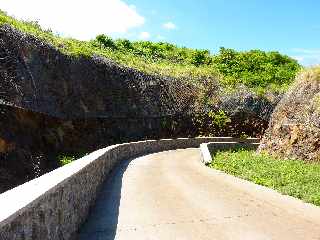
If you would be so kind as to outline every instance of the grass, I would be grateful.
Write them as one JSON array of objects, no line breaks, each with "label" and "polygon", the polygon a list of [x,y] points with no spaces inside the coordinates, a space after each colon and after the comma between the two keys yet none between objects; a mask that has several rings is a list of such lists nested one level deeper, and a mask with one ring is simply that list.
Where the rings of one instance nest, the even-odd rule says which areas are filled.
[{"label": "grass", "polygon": [[233,151],[219,152],[215,155],[213,161],[208,165],[212,168],[218,169],[230,174],[276,190],[281,193],[295,197],[307,202],[320,206],[320,163],[307,163],[302,161],[289,159],[285,160],[281,159],[277,159],[265,153],[258,154],[254,151],[242,150]]}]

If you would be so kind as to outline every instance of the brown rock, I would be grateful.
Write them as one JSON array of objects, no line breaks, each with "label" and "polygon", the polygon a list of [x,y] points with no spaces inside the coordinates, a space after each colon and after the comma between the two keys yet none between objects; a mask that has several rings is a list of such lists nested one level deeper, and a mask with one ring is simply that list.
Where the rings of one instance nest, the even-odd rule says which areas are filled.
[{"label": "brown rock", "polygon": [[312,161],[319,161],[320,157],[320,146],[319,142],[320,136],[320,119],[319,108],[320,104],[319,100],[320,88],[320,67],[316,67],[302,72],[297,78],[295,83],[281,101],[275,109],[265,135],[264,136],[259,150],[265,150],[273,154],[276,154],[285,157],[297,158]]}]

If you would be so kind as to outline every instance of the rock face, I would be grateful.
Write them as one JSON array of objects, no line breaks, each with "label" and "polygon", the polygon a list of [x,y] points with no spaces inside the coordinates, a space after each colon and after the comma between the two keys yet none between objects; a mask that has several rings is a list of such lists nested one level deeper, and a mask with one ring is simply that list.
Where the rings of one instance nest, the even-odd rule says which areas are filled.
[{"label": "rock face", "polygon": [[232,91],[224,89],[219,86],[210,86],[205,89],[206,91],[204,97],[198,101],[197,100],[195,114],[198,114],[197,121],[197,129],[206,136],[210,134],[213,136],[230,136],[234,137],[245,136],[245,135],[253,137],[261,138],[268,125],[271,115],[275,107],[280,100],[283,94],[271,92],[262,96],[255,93],[251,90],[244,86],[239,86]]},{"label": "rock face", "polygon": [[40,41],[28,35],[23,34],[7,26],[0,28],[0,46],[2,50],[2,57],[6,59],[6,70],[12,75],[16,88],[16,94],[11,94],[9,101],[16,106],[62,118],[105,117],[121,118],[126,117],[158,117],[176,113],[180,110],[177,106],[170,91],[169,84],[175,81],[174,79],[149,75],[140,72],[133,69],[120,66],[104,58],[97,57],[89,58],[75,58],[63,54],[51,46]]},{"label": "rock face", "polygon": [[261,138],[264,132],[267,127],[272,113],[275,107],[281,99],[282,94],[270,94],[263,97],[256,94],[252,92],[244,87],[239,87],[236,92],[229,94],[225,94],[220,97],[220,100],[216,107],[217,110],[223,110],[230,118],[230,123],[225,127],[224,131],[224,135],[241,136],[241,134],[245,133],[255,137]]},{"label": "rock face", "polygon": [[291,89],[280,102],[276,108],[273,114],[268,128],[260,146],[260,150],[264,150],[281,156],[313,161],[320,161],[320,67],[303,72],[297,77],[295,85]]},{"label": "rock face", "polygon": [[[239,136],[243,131],[253,137],[261,135],[265,128],[276,101],[270,101],[259,97],[247,91],[242,91],[229,95],[218,93],[216,103],[212,111],[224,110],[230,117],[231,123],[216,131],[211,118],[202,121],[204,132],[198,130],[202,127],[195,121],[195,105],[198,89],[183,81],[168,77],[148,74],[126,67],[121,66],[107,59],[95,56],[89,58],[81,57],[74,57],[64,54],[52,46],[32,36],[20,32],[9,26],[5,25],[0,27],[0,192],[32,179],[57,167],[57,155],[75,155],[81,152],[88,152],[112,144],[139,140],[198,136],[209,132],[217,136]],[[206,113],[208,109],[202,106],[201,112]],[[212,129],[207,128],[211,123]]]},{"label": "rock face", "polygon": [[188,136],[187,127],[191,120],[186,119],[182,114],[188,111],[191,99],[178,97],[187,86],[182,84],[177,84],[175,79],[144,74],[133,69],[120,66],[106,59],[97,57],[89,58],[81,57],[77,58],[66,55],[47,44],[33,37],[20,32],[8,26],[1,26],[0,32],[0,192],[38,176],[57,167],[57,154],[74,154],[78,152],[86,152],[115,143],[153,138],[154,139],[179,136]]}]

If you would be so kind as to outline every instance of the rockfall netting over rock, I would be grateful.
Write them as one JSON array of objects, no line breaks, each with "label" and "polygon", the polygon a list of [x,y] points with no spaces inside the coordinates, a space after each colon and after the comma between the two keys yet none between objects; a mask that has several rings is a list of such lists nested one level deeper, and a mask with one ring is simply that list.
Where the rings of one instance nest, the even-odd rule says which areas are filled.
[{"label": "rockfall netting over rock", "polygon": [[17,80],[17,76],[14,65],[15,66],[16,57],[15,50],[11,51],[5,47],[3,39],[0,39],[0,98],[1,104],[4,103],[9,103],[12,98],[12,96],[18,95],[22,95],[21,89],[20,88],[16,80]]},{"label": "rockfall netting over rock", "polygon": [[195,104],[195,123],[198,127],[202,135],[225,136],[244,137],[248,136],[257,137],[261,137],[267,127],[271,115],[275,107],[280,100],[283,94],[270,92],[263,95],[259,95],[250,89],[244,86],[236,86],[231,90],[220,85],[219,82],[211,80],[203,85],[203,88],[201,89]]},{"label": "rockfall netting over rock", "polygon": [[[1,42],[1,50],[5,64],[1,64],[2,84],[0,91],[6,95],[5,99],[15,106],[61,118],[68,119],[100,118],[109,119],[135,118],[140,119],[157,118],[160,125],[165,126],[171,125],[170,134],[173,128],[188,135],[238,135],[244,133],[251,136],[261,135],[265,128],[273,108],[280,98],[272,93],[270,98],[263,96],[259,96],[246,87],[238,87],[230,92],[226,91],[220,85],[218,79],[200,79],[196,82],[185,79],[175,79],[171,77],[146,74],[131,68],[121,66],[105,58],[97,56],[90,58],[76,58],[64,55],[53,47],[33,37],[5,25],[0,28]],[[231,121],[227,125],[213,124],[213,114],[219,119],[219,114],[226,114]],[[198,129],[202,129],[200,134]],[[182,130],[183,126],[186,130]]]},{"label": "rockfall netting over rock", "polygon": [[177,79],[166,76],[148,74],[129,67],[122,66],[110,60],[99,56],[85,57],[78,57],[66,55],[47,43],[27,34],[21,32],[7,25],[2,25],[0,29],[0,112],[0,173],[6,183],[2,189],[11,187],[51,170],[57,166],[57,155],[91,151],[111,144],[148,139],[205,136],[247,136],[258,137],[262,135],[267,125],[271,113],[280,96],[274,94],[259,96],[246,87],[237,87],[230,91],[221,86],[219,79]]}]

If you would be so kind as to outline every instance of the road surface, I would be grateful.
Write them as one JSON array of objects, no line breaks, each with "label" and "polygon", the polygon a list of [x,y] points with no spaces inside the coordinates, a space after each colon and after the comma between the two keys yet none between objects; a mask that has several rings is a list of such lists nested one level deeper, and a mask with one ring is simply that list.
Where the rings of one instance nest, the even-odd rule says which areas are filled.
[{"label": "road surface", "polygon": [[201,164],[199,149],[186,149],[153,154],[122,162],[106,181],[102,191],[87,221],[81,229],[79,236],[79,240],[110,240],[114,239],[125,240],[184,240],[191,239],[200,240],[204,239],[213,240],[265,240],[269,239],[290,240],[320,240],[320,209],[290,197],[281,195],[272,190],[267,189],[209,168]]}]

